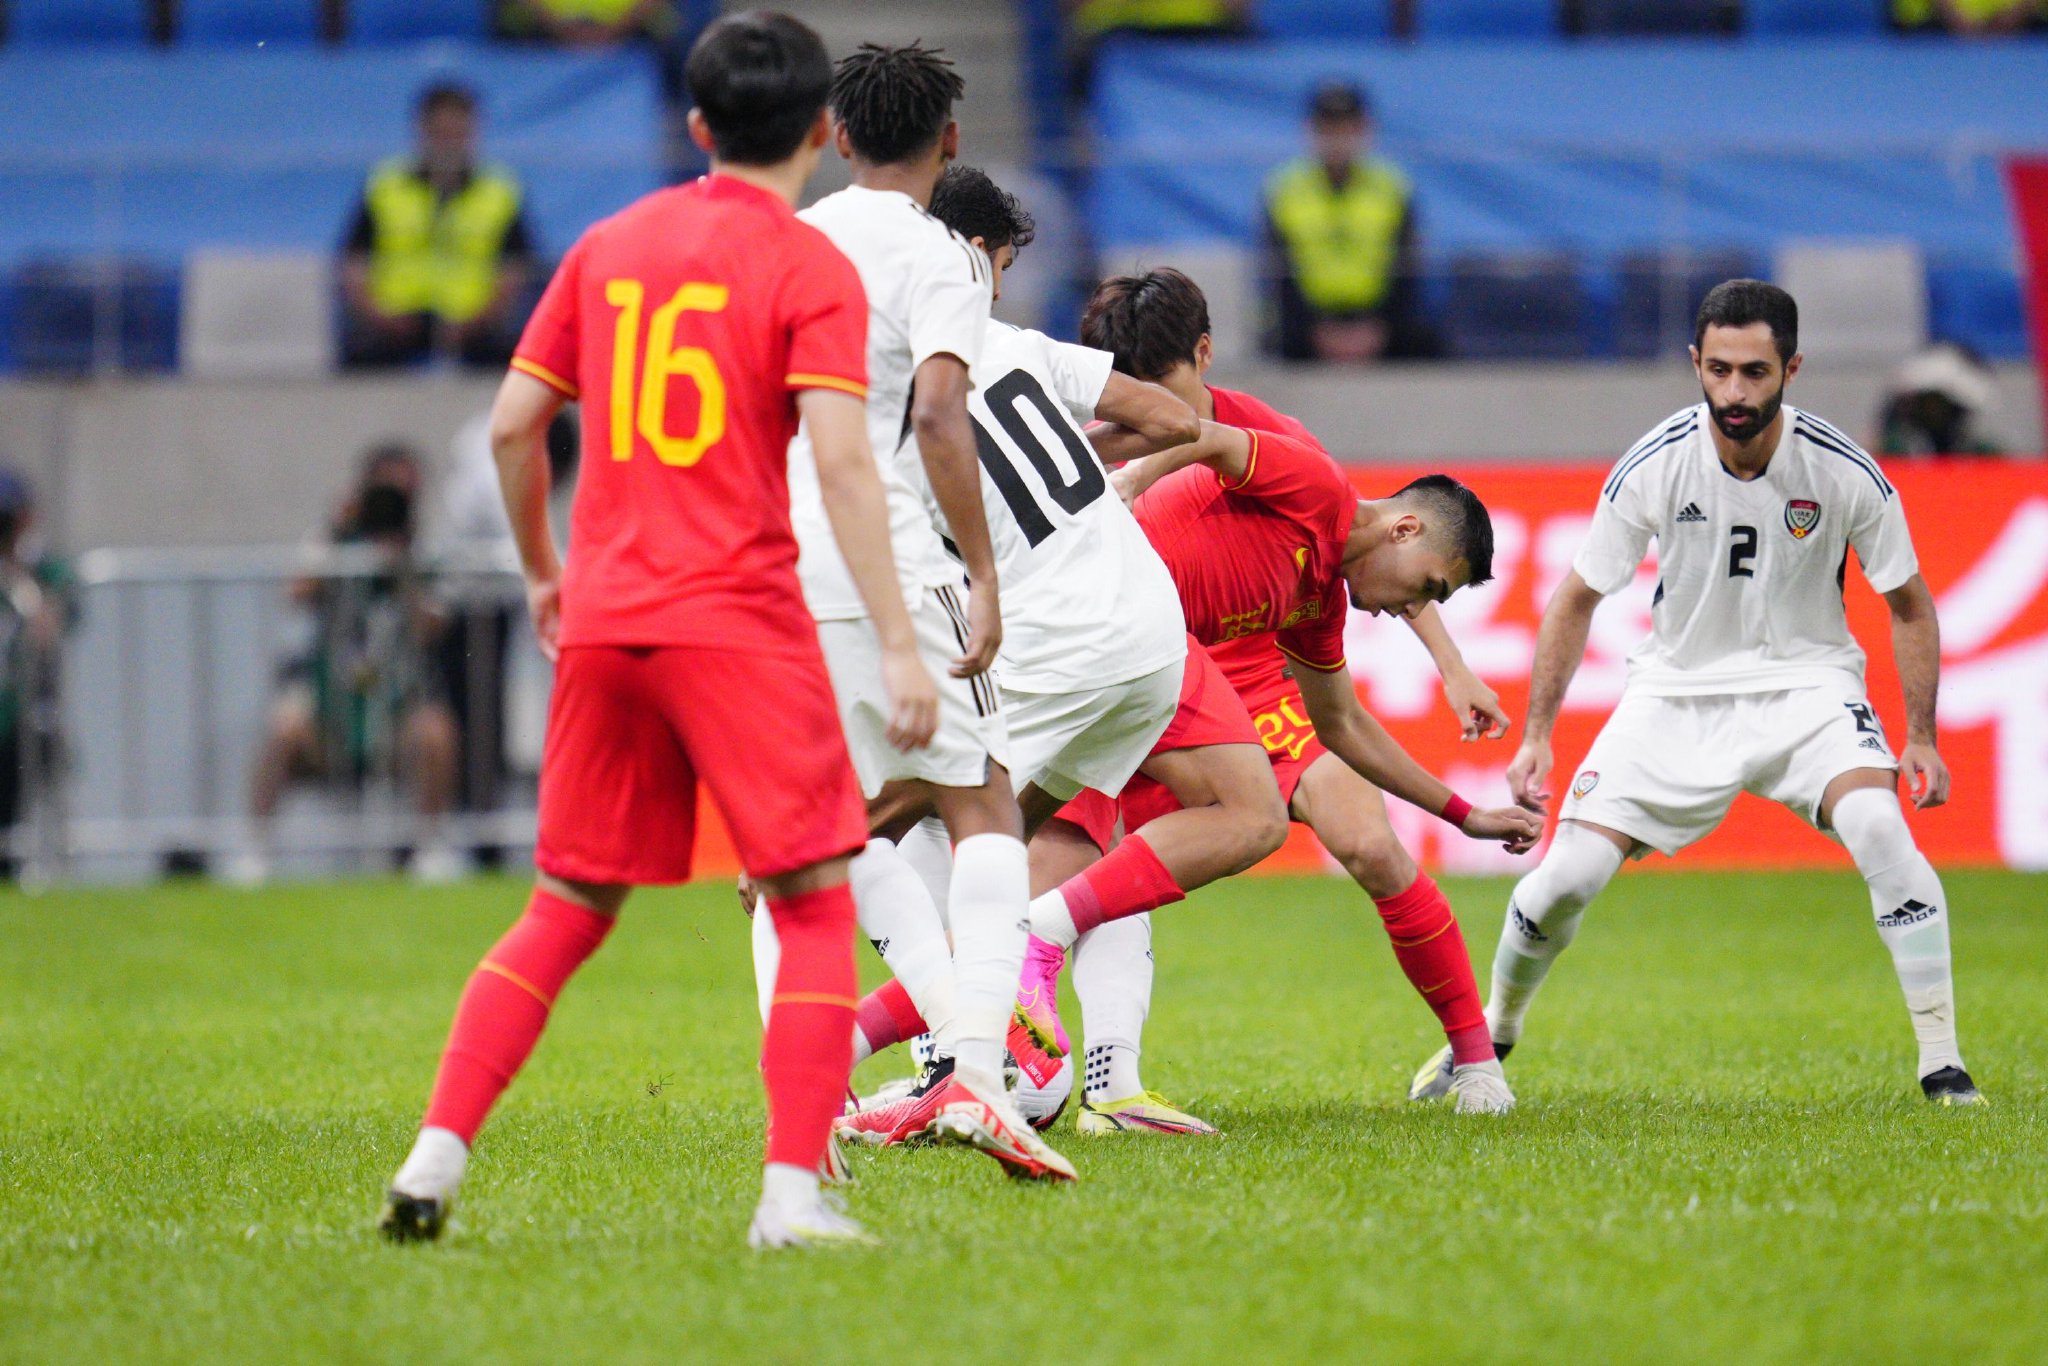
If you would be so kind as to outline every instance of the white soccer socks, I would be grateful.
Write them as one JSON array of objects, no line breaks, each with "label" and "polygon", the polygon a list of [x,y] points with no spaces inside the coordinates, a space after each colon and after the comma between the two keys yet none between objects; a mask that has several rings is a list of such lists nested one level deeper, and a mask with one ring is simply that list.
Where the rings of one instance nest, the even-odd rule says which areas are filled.
[{"label": "white soccer socks", "polygon": [[923,879],[894,843],[875,838],[851,864],[850,877],[861,928],[907,993],[932,1032],[944,1038],[952,1032],[956,1013],[955,969],[942,920]]},{"label": "white soccer socks", "polygon": [[1073,953],[1074,984],[1082,1012],[1082,1035],[1085,1042],[1084,1100],[1121,1100],[1143,1092],[1139,1068],[1143,1027],[1149,1011],[1154,975],[1150,917],[1148,913],[1103,923],[1078,938]]},{"label": "white soccer socks", "polygon": [[1491,1037],[1498,1045],[1518,1042],[1523,1018],[1558,954],[1572,941],[1586,907],[1619,869],[1623,854],[1609,840],[1576,824],[1563,821],[1540,865],[1517,884],[1511,895],[1493,968],[1492,991],[1485,1013]]},{"label": "white soccer socks", "polygon": [[402,1195],[445,1202],[451,1198],[463,1179],[470,1150],[457,1134],[445,1128],[428,1127],[421,1130],[408,1157],[392,1180],[391,1187]]},{"label": "white soccer socks", "polygon": [[1945,1067],[1963,1067],[1956,1036],[1947,909],[1944,891],[1932,864],[1917,850],[1895,794],[1883,788],[1855,789],[1838,799],[1831,814],[1832,825],[1869,887],[1877,929],[1890,954],[1907,1003],[1919,1048],[1919,1075],[1925,1077]]},{"label": "white soccer socks", "polygon": [[953,942],[956,1020],[954,1055],[958,1068],[1000,1085],[1008,1026],[1013,1012],[1028,934],[1029,873],[1025,844],[1013,836],[990,833],[970,836],[955,845],[948,900]]},{"label": "white soccer socks", "polygon": [[942,929],[950,929],[950,883],[953,865],[953,850],[950,834],[940,817],[932,816],[921,820],[905,834],[898,846],[901,856],[921,880],[937,913]]}]

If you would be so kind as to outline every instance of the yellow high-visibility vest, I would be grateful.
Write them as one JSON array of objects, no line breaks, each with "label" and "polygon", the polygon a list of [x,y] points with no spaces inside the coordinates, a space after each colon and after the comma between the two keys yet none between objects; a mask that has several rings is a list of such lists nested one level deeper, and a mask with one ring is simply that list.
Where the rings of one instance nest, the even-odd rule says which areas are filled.
[{"label": "yellow high-visibility vest", "polygon": [[519,212],[522,190],[510,174],[492,167],[478,167],[462,190],[442,201],[410,160],[398,158],[382,163],[370,176],[364,195],[373,228],[369,281],[370,294],[380,309],[393,314],[429,313],[454,324],[469,321],[483,312],[496,294],[504,241]]},{"label": "yellow high-visibility vest", "polygon": [[1412,193],[1408,178],[1390,164],[1375,160],[1357,164],[1341,189],[1333,186],[1319,163],[1307,158],[1282,166],[1268,182],[1266,206],[1306,302],[1319,313],[1368,311],[1384,302],[1396,269],[1401,227]]},{"label": "yellow high-visibility vest", "polygon": [[1231,7],[1223,0],[1088,0],[1074,12],[1070,21],[1077,32],[1093,35],[1124,28],[1155,30],[1192,29],[1223,27],[1233,22]]}]

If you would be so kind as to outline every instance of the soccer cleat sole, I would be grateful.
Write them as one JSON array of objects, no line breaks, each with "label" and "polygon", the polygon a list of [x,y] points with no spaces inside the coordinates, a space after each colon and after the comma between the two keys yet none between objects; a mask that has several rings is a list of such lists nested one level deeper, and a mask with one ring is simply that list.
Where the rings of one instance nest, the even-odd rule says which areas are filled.
[{"label": "soccer cleat sole", "polygon": [[1133,1134],[1196,1137],[1217,1136],[1220,1131],[1200,1121],[1190,1125],[1138,1116],[1122,1115],[1096,1111],[1084,1110],[1077,1115],[1076,1132],[1089,1137],[1102,1137],[1128,1133]]},{"label": "soccer cleat sole", "polygon": [[378,1223],[379,1232],[388,1240],[399,1243],[435,1241],[442,1234],[451,1206],[450,1202],[428,1198],[409,1196],[395,1190],[389,1190]]}]

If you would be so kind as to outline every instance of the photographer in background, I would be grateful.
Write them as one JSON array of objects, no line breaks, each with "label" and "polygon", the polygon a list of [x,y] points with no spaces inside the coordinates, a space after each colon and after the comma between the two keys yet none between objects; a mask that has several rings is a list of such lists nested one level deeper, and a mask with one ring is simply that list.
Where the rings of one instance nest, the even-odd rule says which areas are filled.
[{"label": "photographer in background", "polygon": [[289,592],[305,613],[305,637],[284,663],[251,782],[249,846],[225,870],[228,880],[245,885],[260,884],[271,875],[273,822],[284,791],[295,778],[337,779],[358,787],[374,773],[391,772],[412,788],[420,826],[410,867],[416,880],[449,881],[468,871],[465,858],[445,841],[440,825],[454,798],[460,738],[441,671],[438,646],[446,626],[445,613],[427,592],[413,548],[422,471],[413,451],[400,443],[387,443],[371,450],[329,530],[330,572],[301,578]]}]

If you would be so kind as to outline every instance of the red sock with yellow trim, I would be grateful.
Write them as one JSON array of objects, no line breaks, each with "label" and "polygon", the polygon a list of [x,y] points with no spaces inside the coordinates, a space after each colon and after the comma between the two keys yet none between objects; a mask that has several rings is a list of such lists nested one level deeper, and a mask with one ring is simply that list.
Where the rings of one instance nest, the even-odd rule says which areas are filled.
[{"label": "red sock with yellow trim", "polygon": [[842,885],[766,902],[782,951],[760,1059],[768,1106],[767,1162],[816,1171],[824,1157],[832,1121],[841,1111],[852,1064],[857,988],[854,953],[855,905],[849,886]]},{"label": "red sock with yellow trim", "polygon": [[567,980],[600,945],[615,923],[615,917],[592,911],[536,888],[521,919],[494,945],[472,975],[459,1003],[422,1125],[448,1129],[470,1145],[492,1106],[526,1061],[545,1026],[553,1002]]},{"label": "red sock with yellow trim", "polygon": [[1495,1052],[1486,1027],[1479,992],[1463,935],[1448,901],[1428,874],[1420,874],[1410,887],[1394,897],[1374,900],[1386,926],[1395,956],[1407,978],[1439,1018],[1451,1045],[1454,1065],[1494,1060]]}]

